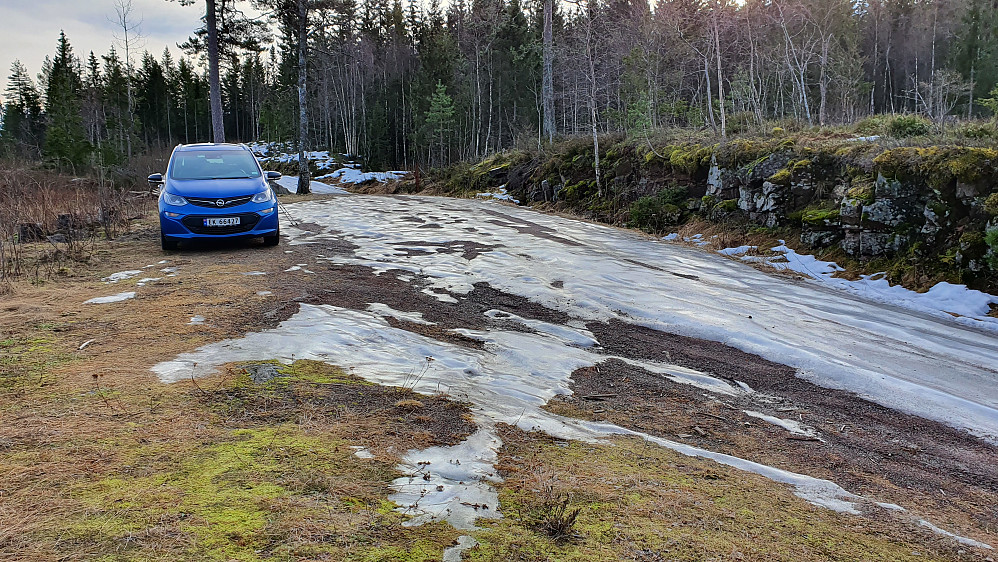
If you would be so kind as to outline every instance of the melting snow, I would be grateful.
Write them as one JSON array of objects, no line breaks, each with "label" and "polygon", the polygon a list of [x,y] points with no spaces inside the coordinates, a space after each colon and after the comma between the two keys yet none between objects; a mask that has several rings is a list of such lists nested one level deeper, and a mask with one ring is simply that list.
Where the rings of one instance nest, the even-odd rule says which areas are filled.
[{"label": "melting snow", "polygon": [[[309,185],[311,192],[317,194],[346,194],[349,192],[339,187],[312,180]],[[298,182],[298,176],[282,176],[282,178],[276,182],[287,189],[292,193],[296,193]]]},{"label": "melting snow", "polygon": [[[861,276],[860,280],[849,280],[833,276],[845,269],[833,262],[819,260],[813,256],[799,253],[789,248],[781,241],[781,245],[771,248],[777,256],[744,256],[742,260],[764,263],[778,270],[797,272],[823,284],[883,303],[896,305],[913,310],[935,314],[949,313],[961,316],[957,321],[998,331],[998,321],[988,316],[991,303],[998,303],[998,297],[959,285],[941,282],[925,293],[919,293],[897,285],[891,286],[882,273]],[[732,256],[741,255],[756,248],[754,245],[718,250],[720,254]]]},{"label": "melting snow", "polygon": [[84,302],[84,304],[103,304],[119,302],[131,299],[136,296],[136,292],[123,292],[114,295],[103,297],[98,297],[90,299]]},{"label": "melting snow", "polygon": [[792,434],[817,439],[823,441],[819,436],[818,432],[813,428],[807,426],[796,420],[788,419],[784,419],[749,410],[742,410],[746,414],[769,423],[784,428]]},{"label": "melting snow", "polygon": [[351,184],[358,184],[373,181],[384,183],[390,180],[400,179],[409,174],[405,171],[367,172],[362,172],[356,169],[348,167],[343,167],[331,173],[315,178],[318,179],[333,179],[340,183]]},{"label": "melting snow", "polygon": [[107,284],[116,283],[123,280],[129,279],[142,273],[142,270],[129,270],[125,271],[114,273],[109,276],[101,279]]},{"label": "melting snow", "polygon": [[368,310],[383,317],[389,317],[418,324],[427,325],[436,325],[436,323],[425,320],[420,312],[408,312],[395,310],[387,305],[380,303],[369,303]]},{"label": "melting snow", "polygon": [[515,199],[508,192],[504,184],[492,192],[485,192],[477,193],[475,197],[479,198],[490,199],[501,201],[507,201],[519,205],[520,201]]}]

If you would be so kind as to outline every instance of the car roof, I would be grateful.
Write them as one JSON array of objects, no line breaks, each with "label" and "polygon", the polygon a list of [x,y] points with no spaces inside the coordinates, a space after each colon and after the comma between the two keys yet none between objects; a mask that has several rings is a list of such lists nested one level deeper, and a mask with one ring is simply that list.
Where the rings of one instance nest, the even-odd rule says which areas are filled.
[{"label": "car roof", "polygon": [[250,151],[249,148],[242,144],[226,143],[195,143],[197,144],[182,145],[178,145],[176,149],[178,151],[213,151],[236,150],[243,150]]}]

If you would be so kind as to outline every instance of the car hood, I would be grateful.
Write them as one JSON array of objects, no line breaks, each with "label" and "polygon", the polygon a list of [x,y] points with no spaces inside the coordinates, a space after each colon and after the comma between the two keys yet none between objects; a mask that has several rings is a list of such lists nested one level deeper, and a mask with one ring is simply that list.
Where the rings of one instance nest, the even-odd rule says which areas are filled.
[{"label": "car hood", "polygon": [[167,184],[167,191],[180,196],[202,198],[231,197],[247,195],[258,193],[266,189],[267,183],[261,178],[249,178],[245,179],[195,180],[178,180],[170,179]]}]

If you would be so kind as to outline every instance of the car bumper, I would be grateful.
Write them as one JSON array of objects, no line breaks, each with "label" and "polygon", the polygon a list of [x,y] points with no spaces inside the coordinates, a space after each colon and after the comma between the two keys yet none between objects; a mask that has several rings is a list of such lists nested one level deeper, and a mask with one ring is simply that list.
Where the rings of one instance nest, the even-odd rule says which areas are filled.
[{"label": "car bumper", "polygon": [[[244,237],[255,237],[270,236],[276,234],[279,229],[278,213],[275,204],[273,212],[265,213],[258,211],[238,211],[233,209],[223,214],[219,213],[206,213],[195,211],[188,213],[168,208],[160,208],[160,221],[161,231],[164,236],[180,239],[220,239]],[[239,225],[223,226],[205,226],[204,219],[215,219],[224,217],[240,217]]]}]

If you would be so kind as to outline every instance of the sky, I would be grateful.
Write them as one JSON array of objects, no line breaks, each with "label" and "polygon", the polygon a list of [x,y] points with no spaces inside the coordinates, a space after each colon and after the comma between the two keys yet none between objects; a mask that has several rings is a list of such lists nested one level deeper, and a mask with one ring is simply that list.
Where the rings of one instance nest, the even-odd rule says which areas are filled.
[{"label": "sky", "polygon": [[[124,50],[115,40],[122,35],[115,12],[116,0],[0,0],[0,21],[4,28],[0,35],[0,98],[6,86],[12,63],[20,59],[34,80],[40,71],[45,57],[54,55],[60,31],[64,30],[76,56],[85,61],[91,50],[99,57],[107,53],[113,44],[120,54]],[[169,47],[175,59],[181,54],[176,44],[185,40],[199,25],[204,3],[198,2],[190,6],[182,6],[178,1],[156,0],[132,0],[133,17],[142,36],[133,62],[137,64],[144,49],[160,58],[165,47]]]}]

